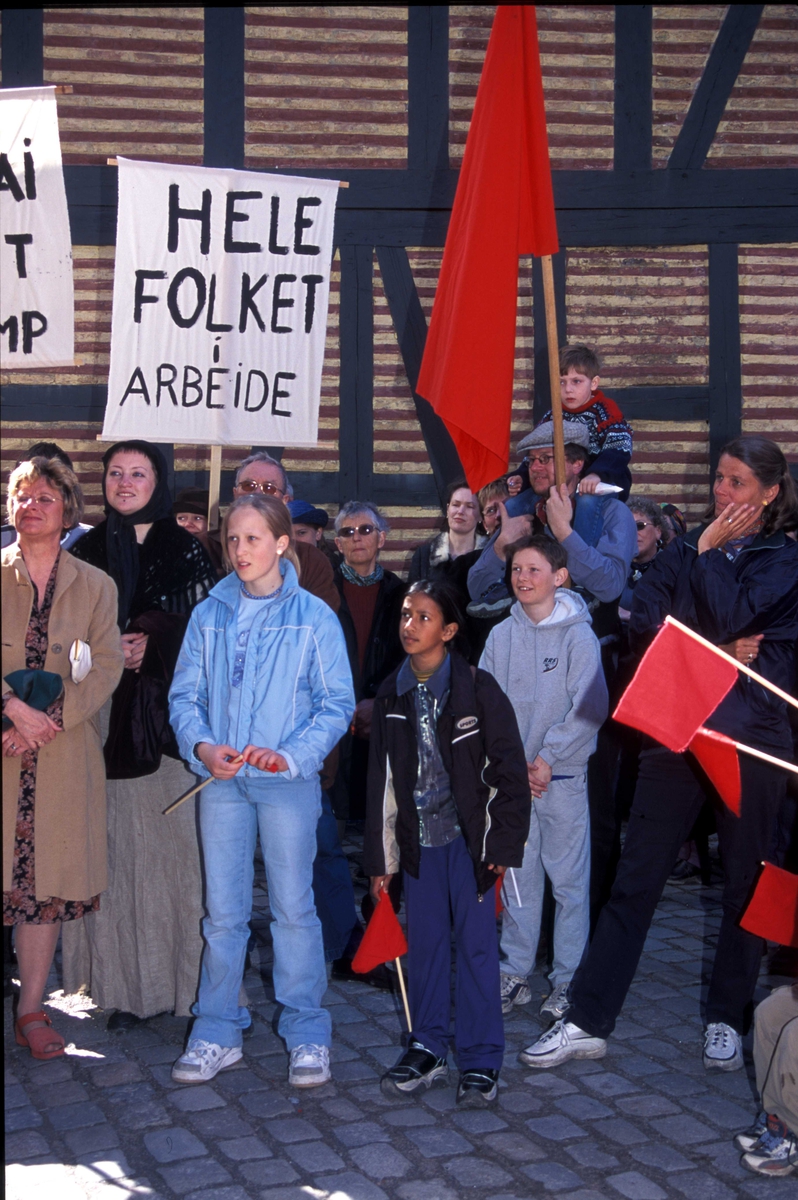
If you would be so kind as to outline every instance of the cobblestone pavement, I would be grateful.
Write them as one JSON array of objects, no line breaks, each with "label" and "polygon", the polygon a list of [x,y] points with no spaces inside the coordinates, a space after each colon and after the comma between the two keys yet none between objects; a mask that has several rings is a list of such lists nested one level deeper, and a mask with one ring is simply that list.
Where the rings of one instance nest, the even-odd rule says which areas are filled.
[{"label": "cobblestone pavement", "polygon": [[[462,1196],[507,1200],[549,1194],[575,1200],[734,1200],[798,1200],[798,1177],[768,1181],[743,1171],[731,1141],[733,1133],[750,1125],[756,1109],[749,1044],[746,1072],[706,1074],[701,1063],[701,981],[720,921],[720,890],[688,882],[666,888],[634,984],[606,1058],[537,1073],[517,1063],[515,1054],[541,1032],[536,1002],[506,1020],[508,1046],[498,1105],[490,1111],[456,1111],[453,1087],[434,1089],[420,1099],[390,1102],[378,1090],[379,1075],[397,1056],[403,1024],[399,1002],[362,984],[333,983],[325,996],[334,1018],[333,1083],[299,1094],[287,1084],[287,1056],[271,1025],[274,1011],[269,969],[268,904],[262,876],[256,879],[253,930],[258,940],[245,981],[255,1019],[242,1062],[207,1085],[183,1087],[171,1083],[170,1067],[182,1048],[188,1022],[164,1015],[124,1034],[108,1034],[105,1014],[84,1000],[59,994],[56,962],[49,1010],[71,1047],[66,1058],[39,1064],[13,1042],[10,999],[5,1002],[7,1192],[9,1200],[124,1200],[128,1197],[240,1200],[258,1197],[282,1200],[454,1200]],[[532,979],[534,1000],[548,992],[542,975]],[[761,976],[761,994],[784,980]]]}]

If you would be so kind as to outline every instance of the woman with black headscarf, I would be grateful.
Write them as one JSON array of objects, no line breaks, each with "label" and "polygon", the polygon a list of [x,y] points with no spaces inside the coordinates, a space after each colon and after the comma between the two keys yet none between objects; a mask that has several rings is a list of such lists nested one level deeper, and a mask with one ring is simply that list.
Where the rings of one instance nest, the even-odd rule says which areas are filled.
[{"label": "woman with black headscarf", "polygon": [[114,445],[104,456],[103,492],[106,520],[81,539],[73,549],[74,556],[109,573],[117,585],[125,671],[104,718],[108,721],[105,751],[107,777],[109,885],[100,910],[63,938],[65,988],[70,993],[86,985],[97,1006],[115,1010],[108,1028],[124,1029],[165,1010],[187,1017],[195,997],[201,953],[202,881],[193,800],[165,819],[163,809],[192,785],[192,778],[180,759],[168,721],[168,691],[189,614],[215,583],[217,576],[202,544],[174,521],[163,456],[155,446],[135,439]]}]

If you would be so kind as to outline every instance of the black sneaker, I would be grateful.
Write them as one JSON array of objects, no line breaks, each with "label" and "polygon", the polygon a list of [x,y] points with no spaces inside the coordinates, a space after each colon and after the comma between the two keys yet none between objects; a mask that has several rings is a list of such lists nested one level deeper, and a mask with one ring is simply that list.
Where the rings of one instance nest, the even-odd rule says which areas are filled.
[{"label": "black sneaker", "polygon": [[423,1046],[420,1042],[412,1041],[409,1048],[395,1065],[382,1078],[380,1082],[381,1091],[387,1096],[407,1095],[421,1087],[429,1088],[438,1080],[446,1081],[448,1074],[448,1068],[445,1058],[439,1058]]},{"label": "black sneaker", "polygon": [[456,1096],[456,1104],[461,1107],[483,1107],[492,1103],[497,1099],[499,1071],[495,1069],[481,1069],[473,1068],[461,1073]]}]

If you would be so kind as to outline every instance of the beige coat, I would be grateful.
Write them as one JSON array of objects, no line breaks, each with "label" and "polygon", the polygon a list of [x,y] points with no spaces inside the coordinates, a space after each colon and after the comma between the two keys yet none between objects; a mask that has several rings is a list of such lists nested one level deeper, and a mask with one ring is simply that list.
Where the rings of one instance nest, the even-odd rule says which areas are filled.
[{"label": "beige coat", "polygon": [[[117,620],[117,588],[109,575],[61,552],[49,624],[45,670],[60,674],[64,681],[63,732],[38,752],[35,810],[35,876],[37,901],[53,896],[68,900],[87,900],[107,887],[106,806],[105,770],[99,728],[99,711],[120,681],[124,660]],[[25,638],[33,602],[33,588],[17,543],[2,551],[2,677],[25,666]],[[3,890],[10,890],[21,762],[20,758],[3,759]],[[69,648],[77,637],[90,644],[93,665],[90,673],[77,685],[70,678]]]}]

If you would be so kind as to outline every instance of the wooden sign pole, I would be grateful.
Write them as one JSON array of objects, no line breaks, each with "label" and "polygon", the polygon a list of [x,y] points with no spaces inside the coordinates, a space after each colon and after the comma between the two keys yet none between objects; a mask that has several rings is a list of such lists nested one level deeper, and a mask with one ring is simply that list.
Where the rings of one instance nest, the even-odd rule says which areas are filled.
[{"label": "wooden sign pole", "polygon": [[554,431],[555,481],[558,486],[565,482],[565,466],[562,406],[560,393],[559,340],[557,326],[552,258],[551,254],[541,256],[548,349],[552,416]]},{"label": "wooden sign pole", "polygon": [[219,527],[220,482],[221,478],[222,447],[218,445],[211,445],[209,496],[208,525],[209,531],[216,531]]}]

